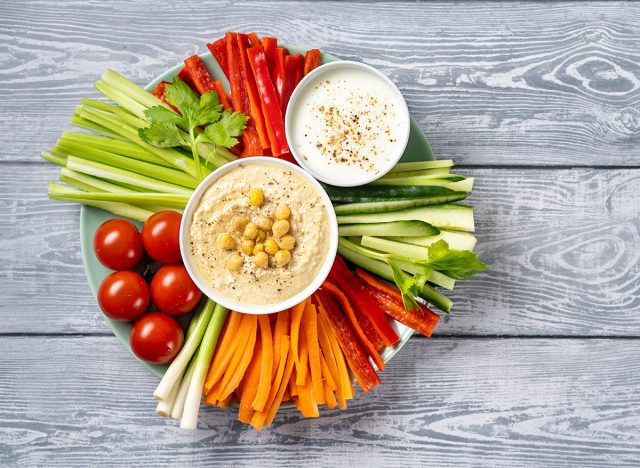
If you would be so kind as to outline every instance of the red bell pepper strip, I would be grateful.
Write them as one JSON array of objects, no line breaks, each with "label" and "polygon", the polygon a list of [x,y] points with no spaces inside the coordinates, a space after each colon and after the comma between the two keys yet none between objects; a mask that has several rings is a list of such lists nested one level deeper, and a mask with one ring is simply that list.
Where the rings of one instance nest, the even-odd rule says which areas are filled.
[{"label": "red bell pepper strip", "polygon": [[284,154],[279,157],[281,159],[289,162],[298,166],[299,166],[298,162],[295,159],[290,152]]},{"label": "red bell pepper strip", "polygon": [[260,97],[271,144],[271,147],[273,156],[279,156],[290,151],[287,143],[283,118],[279,105],[277,95],[270,76],[265,54],[262,46],[247,49],[248,58],[255,78]]},{"label": "red bell pepper strip", "polygon": [[224,74],[229,78],[228,67],[226,37],[224,37],[214,42],[207,44],[209,50],[220,66]]},{"label": "red bell pepper strip", "polygon": [[199,94],[203,94],[209,91],[216,91],[214,81],[202,61],[198,55],[194,55],[184,60],[185,66],[193,83],[193,87]]},{"label": "red bell pepper strip", "polygon": [[[241,55],[242,55],[243,67],[246,72],[246,76],[245,81],[251,109],[251,117],[253,118],[259,137],[262,150],[266,150],[271,147],[270,139],[260,98],[256,83],[251,67],[247,53],[247,49],[250,47],[248,35],[238,33],[237,38]],[[258,40],[260,49],[262,46]],[[259,154],[265,154],[263,151]]]},{"label": "red bell pepper strip", "polygon": [[225,110],[228,109],[232,109],[230,98],[226,92],[220,80],[216,80],[214,83],[215,90],[218,94],[220,102],[223,106]]},{"label": "red bell pepper strip", "polygon": [[195,90],[195,86],[192,79],[188,69],[185,65],[180,71],[177,76],[189,86],[193,89]]},{"label": "red bell pepper strip", "polygon": [[400,322],[426,336],[431,336],[441,316],[422,304],[419,304],[420,311],[406,309],[403,304],[401,293],[392,287],[380,281],[360,268],[355,270],[358,277],[359,277],[370,286],[375,298],[385,309],[385,313]]},{"label": "red bell pepper strip", "polygon": [[275,55],[275,51],[278,46],[277,39],[273,37],[263,37],[261,41],[264,49],[267,62],[270,71],[274,68]]},{"label": "red bell pepper strip", "polygon": [[164,104],[165,104],[172,108],[176,113],[180,114],[178,109],[172,105],[167,102],[165,95],[165,91],[166,85],[171,85],[171,83],[167,81],[161,81],[156,85],[152,91],[152,94],[162,100]]},{"label": "red bell pepper strip", "polygon": [[259,46],[261,47],[263,46],[262,42],[258,36],[255,32],[254,32],[247,34],[250,46],[253,47]]},{"label": "red bell pepper strip", "polygon": [[[232,105],[234,111],[241,112],[246,115],[252,117],[250,101],[246,86],[247,80],[247,71],[244,66],[244,61],[239,49],[238,33],[228,32],[225,40],[227,52],[228,79],[230,84]],[[241,156],[262,155],[262,148],[259,136],[253,118],[250,118],[240,139],[243,145],[243,152]]]},{"label": "red bell pepper strip", "polygon": [[285,115],[289,100],[293,91],[300,80],[300,70],[303,59],[302,54],[297,54],[293,55],[287,55],[284,59],[284,82],[281,102],[281,110],[283,115]]},{"label": "red bell pepper strip", "polygon": [[316,68],[320,65],[320,49],[311,49],[307,51],[304,62],[304,66],[303,73],[305,76],[311,71]]},{"label": "red bell pepper strip", "polygon": [[371,294],[369,290],[362,284],[362,280],[354,275],[348,268],[342,257],[336,256],[331,272],[331,278],[335,280],[345,293],[349,299],[369,320],[371,324],[386,346],[391,346],[399,341],[399,337],[389,323],[385,315],[385,311]]},{"label": "red bell pepper strip", "polygon": [[325,290],[333,296],[339,303],[344,312],[361,342],[369,355],[380,370],[384,370],[384,364],[375,346],[367,337],[358,321],[354,310],[346,295],[334,284],[326,279],[321,288]]},{"label": "red bell pepper strip", "polygon": [[365,393],[380,383],[380,379],[378,375],[368,359],[367,354],[345,317],[331,297],[322,291],[317,291],[314,295],[321,305],[320,312],[325,320],[329,323],[335,333],[336,337],[350,368],[358,383]]},{"label": "red bell pepper strip", "polygon": [[[286,49],[282,48],[276,48],[273,53],[273,64],[269,65],[271,78],[278,97],[279,103],[282,103],[285,80],[285,57],[288,53]],[[266,61],[269,61],[268,56]],[[266,55],[266,48],[265,53]]]}]

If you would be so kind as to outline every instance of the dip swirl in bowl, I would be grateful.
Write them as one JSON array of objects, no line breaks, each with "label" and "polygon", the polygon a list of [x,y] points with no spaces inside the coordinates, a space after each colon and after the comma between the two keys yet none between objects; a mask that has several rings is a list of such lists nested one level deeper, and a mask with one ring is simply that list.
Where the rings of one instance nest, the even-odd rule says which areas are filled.
[{"label": "dip swirl in bowl", "polygon": [[228,308],[247,313],[268,313],[285,309],[300,302],[317,289],[327,275],[333,261],[337,247],[337,223],[327,195],[318,183],[308,174],[292,164],[272,158],[256,157],[243,159],[227,165],[211,174],[195,191],[185,211],[181,228],[181,245],[185,266],[198,286],[215,301]]}]

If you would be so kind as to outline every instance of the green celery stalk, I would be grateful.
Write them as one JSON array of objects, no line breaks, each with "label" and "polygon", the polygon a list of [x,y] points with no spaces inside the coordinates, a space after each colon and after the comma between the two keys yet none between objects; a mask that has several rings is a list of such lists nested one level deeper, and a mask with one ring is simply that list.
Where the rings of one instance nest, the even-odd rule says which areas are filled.
[{"label": "green celery stalk", "polygon": [[147,108],[164,104],[161,100],[143,88],[113,70],[108,69],[102,74],[101,81],[120,91]]},{"label": "green celery stalk", "polygon": [[86,200],[110,202],[120,202],[140,206],[149,206],[184,209],[189,199],[188,195],[180,195],[160,193],[137,192],[131,193],[88,192],[78,193],[73,192],[65,193],[63,189],[57,193],[67,201],[82,200]]},{"label": "green celery stalk", "polygon": [[147,126],[148,124],[144,117],[140,118],[124,109],[104,102],[87,98],[82,98],[81,101],[83,105],[97,109],[114,115],[127,124],[135,128],[142,128]]},{"label": "green celery stalk", "polygon": [[67,157],[67,167],[78,172],[118,183],[122,183],[127,185],[141,188],[150,191],[179,194],[190,195],[192,190],[173,184],[165,182],[112,166],[72,156]]},{"label": "green celery stalk", "polygon": [[94,87],[101,93],[112,101],[114,102],[131,113],[141,118],[144,118],[144,111],[147,107],[143,105],[103,80],[99,80],[94,83]]},{"label": "green celery stalk", "polygon": [[194,371],[187,394],[180,426],[185,429],[196,429],[200,404],[205,377],[211,361],[216,344],[227,315],[227,309],[217,304],[216,303],[214,311],[196,355]]},{"label": "green celery stalk", "polygon": [[53,153],[49,152],[42,151],[41,153],[41,157],[46,160],[53,163],[64,167],[66,164],[66,157],[61,156],[52,154]]},{"label": "green celery stalk", "polygon": [[443,160],[423,161],[413,162],[399,163],[394,166],[388,173],[428,170],[439,168],[448,168],[453,166],[453,160],[449,159],[447,160]]},{"label": "green celery stalk", "polygon": [[60,180],[80,189],[89,192],[95,191],[96,192],[119,193],[139,193],[132,189],[84,174],[72,170],[65,167],[60,170],[59,175]]},{"label": "green celery stalk", "polygon": [[77,127],[96,132],[109,137],[116,138],[121,138],[118,134],[111,131],[100,125],[81,117],[76,113],[70,118],[69,122],[73,125]]},{"label": "green celery stalk", "polygon": [[58,144],[58,149],[70,155],[96,162],[105,164],[154,178],[155,179],[193,189],[197,187],[198,181],[185,172],[162,166],[119,155],[93,147],[72,142],[67,142],[63,141]]}]

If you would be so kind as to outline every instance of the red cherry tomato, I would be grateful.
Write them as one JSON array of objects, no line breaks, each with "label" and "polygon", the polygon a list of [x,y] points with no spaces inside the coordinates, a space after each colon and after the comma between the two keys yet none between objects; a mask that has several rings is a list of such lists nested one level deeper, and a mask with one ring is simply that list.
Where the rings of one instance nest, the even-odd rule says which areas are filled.
[{"label": "red cherry tomato", "polygon": [[130,270],[140,263],[144,252],[141,236],[136,227],[132,222],[124,219],[112,219],[101,224],[94,234],[93,245],[94,251],[99,261],[106,267],[116,271],[123,270]]},{"label": "red cherry tomato", "polygon": [[156,307],[161,311],[171,315],[179,315],[187,313],[193,310],[200,300],[202,296],[201,292],[190,277],[185,267],[181,264],[174,264],[172,265],[164,265],[158,269],[153,278],[150,285],[151,295],[152,300]]},{"label": "red cherry tomato", "polygon": [[150,293],[148,285],[141,276],[134,272],[130,271],[119,271],[113,273],[105,278],[100,285],[98,292],[98,304],[106,316],[117,321],[127,321],[134,320],[144,313],[148,307],[150,302]]},{"label": "red cherry tomato", "polygon": [[134,324],[130,334],[130,344],[132,349],[136,356],[145,361],[156,364],[164,364],[173,360],[183,346],[184,340],[184,336],[183,331],[176,319],[163,313],[153,312],[140,317]]},{"label": "red cherry tomato", "polygon": [[177,263],[182,261],[181,257],[179,241],[179,234],[182,215],[174,211],[161,211],[149,217],[142,227],[142,242],[147,253],[155,260],[162,263]]}]

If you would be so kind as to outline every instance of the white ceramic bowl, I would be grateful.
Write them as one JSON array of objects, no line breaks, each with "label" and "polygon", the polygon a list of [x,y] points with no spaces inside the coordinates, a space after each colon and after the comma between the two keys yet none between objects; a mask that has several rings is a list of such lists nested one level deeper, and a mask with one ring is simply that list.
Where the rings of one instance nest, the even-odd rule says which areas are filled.
[{"label": "white ceramic bowl", "polygon": [[[294,164],[272,157],[248,157],[229,163],[214,171],[200,183],[191,196],[184,211],[180,229],[180,248],[184,264],[190,276],[204,294],[217,303],[231,310],[244,313],[255,314],[267,314],[288,309],[303,301],[319,288],[328,275],[333,264],[336,255],[338,242],[338,228],[336,216],[328,196],[320,184],[307,172]],[[279,165],[296,172],[305,178],[319,194],[325,206],[329,231],[329,247],[325,258],[317,275],[301,292],[279,303],[267,305],[257,305],[240,302],[220,294],[206,282],[195,267],[189,246],[189,230],[192,222],[193,216],[204,193],[212,185],[223,175],[231,171],[240,165],[248,165],[257,163],[266,163]],[[255,290],[252,294],[259,294],[259,290]]]},{"label": "white ceramic bowl", "polygon": [[[410,117],[407,105],[402,94],[395,84],[385,75],[371,66],[356,61],[334,61],[320,66],[312,71],[302,79],[293,92],[288,103],[285,119],[285,130],[291,153],[299,164],[319,180],[331,185],[347,187],[363,185],[378,179],[387,173],[395,166],[402,156],[406,148],[410,132]],[[320,174],[309,165],[296,146],[292,127],[301,99],[307,87],[311,85],[320,77],[337,69],[356,69],[371,74],[386,83],[396,98],[400,114],[397,118],[407,123],[402,128],[401,133],[398,137],[398,144],[394,153],[389,156],[386,163],[377,173],[359,177],[342,178],[338,177],[340,170],[336,167],[336,177],[330,177]]]}]

